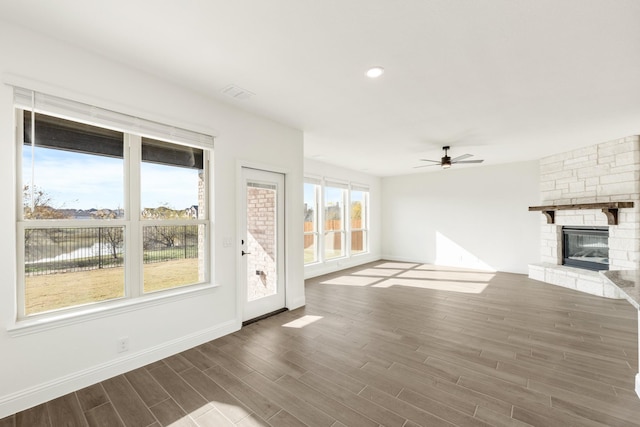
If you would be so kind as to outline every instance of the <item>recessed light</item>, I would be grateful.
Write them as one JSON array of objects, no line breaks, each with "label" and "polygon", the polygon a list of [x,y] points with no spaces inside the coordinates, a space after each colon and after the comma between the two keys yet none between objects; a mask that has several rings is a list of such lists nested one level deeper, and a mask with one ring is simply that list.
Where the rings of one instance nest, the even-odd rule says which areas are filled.
[{"label": "recessed light", "polygon": [[381,76],[384,72],[384,68],[379,66],[378,66],[368,69],[365,73],[367,77],[372,78],[377,78]]}]

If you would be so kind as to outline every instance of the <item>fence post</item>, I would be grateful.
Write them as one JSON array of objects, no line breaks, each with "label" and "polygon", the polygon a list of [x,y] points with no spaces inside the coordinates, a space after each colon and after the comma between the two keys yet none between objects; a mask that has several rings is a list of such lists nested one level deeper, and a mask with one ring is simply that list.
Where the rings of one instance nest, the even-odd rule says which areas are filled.
[{"label": "fence post", "polygon": [[99,269],[103,268],[102,259],[102,227],[98,227],[98,242],[99,246],[98,251],[98,267]]}]

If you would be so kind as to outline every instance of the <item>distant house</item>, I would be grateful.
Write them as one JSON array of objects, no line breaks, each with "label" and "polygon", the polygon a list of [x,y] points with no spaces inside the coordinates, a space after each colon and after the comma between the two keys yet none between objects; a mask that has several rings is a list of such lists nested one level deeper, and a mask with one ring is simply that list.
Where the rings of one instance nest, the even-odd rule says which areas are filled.
[{"label": "distant house", "polygon": [[185,210],[185,216],[186,216],[193,219],[197,219],[198,217],[198,205],[192,205],[192,206],[186,209]]},{"label": "distant house", "polygon": [[308,207],[307,203],[305,203],[304,206],[304,222],[313,222],[315,213],[314,209]]}]

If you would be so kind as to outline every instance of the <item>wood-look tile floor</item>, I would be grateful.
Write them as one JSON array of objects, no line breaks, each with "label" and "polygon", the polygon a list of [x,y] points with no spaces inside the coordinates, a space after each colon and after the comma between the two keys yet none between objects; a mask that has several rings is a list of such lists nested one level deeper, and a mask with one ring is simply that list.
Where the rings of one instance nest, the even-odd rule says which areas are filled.
[{"label": "wood-look tile floor", "polygon": [[534,281],[521,275],[502,273],[494,274],[423,265],[382,261],[306,281],[306,307],[262,320],[225,337],[86,388],[1,420],[0,427],[73,426],[342,426],[640,426],[640,400],[634,391],[634,377],[638,369],[637,312],[627,301],[605,299]]}]

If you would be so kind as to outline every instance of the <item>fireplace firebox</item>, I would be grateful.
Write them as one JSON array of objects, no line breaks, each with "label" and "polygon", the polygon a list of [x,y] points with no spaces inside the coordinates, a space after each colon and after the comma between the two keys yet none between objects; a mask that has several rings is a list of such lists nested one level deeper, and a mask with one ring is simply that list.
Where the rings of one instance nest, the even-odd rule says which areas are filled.
[{"label": "fireplace firebox", "polygon": [[609,232],[608,227],[562,227],[562,233],[563,265],[597,271],[609,269],[609,247],[608,242]]}]

